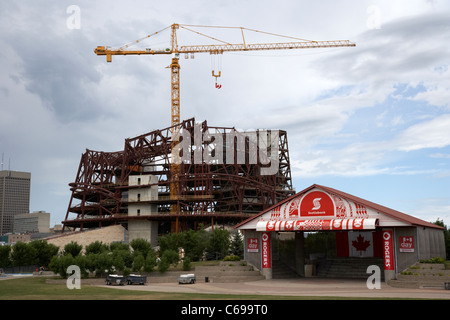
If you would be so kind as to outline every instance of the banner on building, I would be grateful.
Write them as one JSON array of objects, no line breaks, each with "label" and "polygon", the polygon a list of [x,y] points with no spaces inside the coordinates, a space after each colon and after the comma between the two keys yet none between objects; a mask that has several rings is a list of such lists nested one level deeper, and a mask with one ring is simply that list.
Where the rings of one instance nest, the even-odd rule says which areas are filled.
[{"label": "banner on building", "polygon": [[247,252],[259,252],[259,245],[258,238],[247,238]]},{"label": "banner on building", "polygon": [[374,230],[378,224],[378,219],[374,218],[361,219],[357,218],[355,219],[319,219],[315,220],[311,219],[305,220],[280,220],[260,221],[256,223],[256,231],[315,231],[338,230]]},{"label": "banner on building", "polygon": [[400,236],[399,239],[399,246],[400,252],[414,252],[414,237],[412,236]]},{"label": "banner on building", "polygon": [[383,241],[384,264],[384,269],[387,270],[395,270],[394,261],[394,257],[393,238],[393,234],[392,230],[384,230],[382,235]]},{"label": "banner on building", "polygon": [[262,267],[265,268],[271,268],[271,240],[270,233],[268,232],[264,232],[261,234],[262,244]]}]

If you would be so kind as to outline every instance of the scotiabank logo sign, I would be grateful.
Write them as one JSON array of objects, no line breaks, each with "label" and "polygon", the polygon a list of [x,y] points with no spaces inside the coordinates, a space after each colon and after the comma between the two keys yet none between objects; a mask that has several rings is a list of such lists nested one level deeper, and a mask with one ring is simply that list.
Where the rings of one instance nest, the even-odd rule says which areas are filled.
[{"label": "scotiabank logo sign", "polygon": [[305,195],[301,202],[300,207],[300,216],[303,217],[331,216],[334,216],[334,204],[332,200],[329,195],[323,192],[319,191],[313,191]]}]

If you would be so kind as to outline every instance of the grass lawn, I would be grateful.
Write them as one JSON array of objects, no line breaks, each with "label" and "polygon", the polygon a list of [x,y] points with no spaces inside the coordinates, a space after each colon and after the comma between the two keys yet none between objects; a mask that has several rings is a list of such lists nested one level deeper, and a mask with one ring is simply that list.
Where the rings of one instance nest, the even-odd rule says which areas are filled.
[{"label": "grass lawn", "polygon": [[[268,295],[211,294],[189,293],[148,292],[131,290],[119,290],[112,288],[97,287],[92,285],[82,285],[80,289],[69,290],[65,284],[54,284],[46,283],[46,277],[26,277],[25,278],[9,279],[0,281],[0,300],[347,300],[350,298],[338,297],[316,297]],[[360,300],[372,300],[374,299],[362,298]],[[355,300],[355,298],[350,299]]]},{"label": "grass lawn", "polygon": [[275,300],[312,299],[303,297],[279,296],[219,294],[176,293],[156,292],[146,292],[130,290],[119,290],[112,288],[106,288],[87,285],[83,286],[78,290],[69,290],[65,284],[52,284],[46,283],[46,278],[42,277],[27,277],[18,279],[0,280],[0,300],[244,300]]}]

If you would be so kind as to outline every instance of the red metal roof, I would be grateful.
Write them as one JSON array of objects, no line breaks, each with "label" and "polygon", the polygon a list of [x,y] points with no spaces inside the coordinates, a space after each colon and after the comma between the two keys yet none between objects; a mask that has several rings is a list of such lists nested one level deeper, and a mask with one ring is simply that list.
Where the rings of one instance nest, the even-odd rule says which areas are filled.
[{"label": "red metal roof", "polygon": [[267,212],[287,202],[301,194],[305,193],[315,188],[318,188],[329,193],[334,194],[360,204],[384,214],[393,218],[412,225],[415,226],[421,226],[439,229],[445,229],[445,228],[429,222],[422,220],[401,212],[392,209],[375,203],[335,189],[317,184],[313,184],[313,185],[299,192],[269,208],[254,216],[242,222],[235,226],[235,229],[257,218]]}]

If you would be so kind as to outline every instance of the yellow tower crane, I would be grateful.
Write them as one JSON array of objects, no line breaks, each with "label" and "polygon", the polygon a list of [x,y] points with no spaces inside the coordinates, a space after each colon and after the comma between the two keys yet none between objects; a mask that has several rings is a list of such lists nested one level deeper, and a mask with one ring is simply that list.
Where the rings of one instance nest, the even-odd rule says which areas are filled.
[{"label": "yellow tower crane", "polygon": [[[172,55],[172,62],[170,66],[171,72],[171,125],[174,126],[180,123],[180,74],[179,55],[183,53],[188,54],[200,53],[221,54],[225,52],[251,51],[270,50],[303,49],[314,48],[351,47],[356,45],[348,40],[316,41],[308,40],[287,36],[241,27],[202,26],[198,25],[194,25],[172,24],[172,25],[117,49],[113,49],[105,46],[98,46],[94,51],[98,56],[102,55],[106,56],[107,62],[112,62],[112,55],[149,55],[168,54]],[[129,46],[156,35],[169,28],[171,29],[171,47],[160,50],[149,49],[151,48],[136,50],[128,50]],[[212,28],[240,29],[242,36],[242,43],[232,44],[190,29],[191,27]],[[178,46],[177,35],[177,30],[181,28],[213,40],[221,44]],[[292,42],[259,43],[246,43],[244,33],[244,31],[249,31],[296,40]],[[221,74],[215,74],[213,70],[213,76],[217,78]]]},{"label": "yellow tower crane", "polygon": [[[94,51],[98,56],[106,56],[106,61],[111,63],[113,55],[151,55],[168,54],[172,55],[172,61],[170,65],[171,73],[171,131],[173,135],[176,130],[176,125],[180,123],[180,73],[179,56],[184,53],[186,55],[198,53],[209,53],[213,55],[221,54],[227,52],[274,50],[299,49],[320,48],[351,47],[356,45],[347,40],[315,41],[277,34],[241,27],[206,26],[178,24],[174,24],[154,33],[116,49],[99,45]],[[149,48],[134,50],[128,48],[149,38],[157,35],[170,28],[171,31],[170,48],[160,49],[153,49]],[[202,28],[235,29],[239,30],[242,36],[242,42],[233,44],[205,34],[190,28]],[[177,32],[180,28],[210,39],[219,44],[197,45],[192,45],[178,46]],[[252,32],[279,37],[295,41],[285,42],[259,43],[247,43],[245,37],[244,32]],[[175,200],[178,193],[178,180],[180,169],[179,165],[172,161],[171,166],[171,171],[172,175],[170,185],[171,198]],[[216,75],[213,69],[212,74],[216,79],[216,87],[221,88],[217,84],[217,78],[221,76],[220,70]],[[171,205],[171,213],[178,213],[178,205]],[[175,231],[178,232],[178,223],[176,223]]]}]

